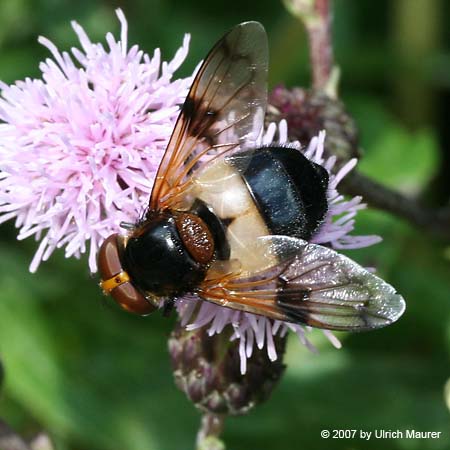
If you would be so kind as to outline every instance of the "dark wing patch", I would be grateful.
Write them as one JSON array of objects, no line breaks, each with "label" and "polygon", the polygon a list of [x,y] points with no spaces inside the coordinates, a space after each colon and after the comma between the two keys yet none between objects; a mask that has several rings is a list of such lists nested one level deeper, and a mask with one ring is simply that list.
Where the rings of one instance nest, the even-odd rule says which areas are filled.
[{"label": "dark wing patch", "polygon": [[384,327],[394,322],[403,314],[405,307],[404,299],[395,291],[393,287],[348,258],[330,249],[301,240],[284,236],[269,236],[260,239],[270,255],[276,254],[280,262],[274,266],[254,276],[241,279],[238,273],[225,273],[219,278],[206,280],[202,285],[199,295],[204,299],[223,306],[266,316],[270,318],[328,329],[361,331]]},{"label": "dark wing patch", "polygon": [[207,162],[218,157],[227,155],[238,149],[252,146],[262,130],[267,98],[268,45],[265,30],[259,22],[245,22],[235,27],[218,42],[210,52],[198,71],[182,109],[157,174],[150,201],[150,210],[158,210],[170,207],[176,207],[177,199],[187,187],[192,176]]}]

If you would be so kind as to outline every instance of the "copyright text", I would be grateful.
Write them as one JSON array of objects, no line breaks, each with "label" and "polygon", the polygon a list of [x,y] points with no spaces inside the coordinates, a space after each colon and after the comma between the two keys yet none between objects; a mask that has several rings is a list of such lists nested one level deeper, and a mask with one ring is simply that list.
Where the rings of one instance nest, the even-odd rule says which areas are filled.
[{"label": "copyright text", "polygon": [[442,431],[419,431],[411,429],[401,430],[390,430],[378,429],[374,430],[348,429],[339,429],[327,430],[325,429],[320,432],[321,437],[325,439],[331,438],[332,439],[359,439],[363,440],[378,439],[438,439],[442,436]]}]

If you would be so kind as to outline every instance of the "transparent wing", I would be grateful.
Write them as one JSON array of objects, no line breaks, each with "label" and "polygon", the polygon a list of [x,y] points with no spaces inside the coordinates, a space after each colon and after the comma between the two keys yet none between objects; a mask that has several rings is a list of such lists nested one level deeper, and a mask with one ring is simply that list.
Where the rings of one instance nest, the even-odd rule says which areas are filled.
[{"label": "transparent wing", "polygon": [[405,302],[393,287],[348,258],[328,248],[285,236],[269,236],[258,239],[258,246],[263,246],[268,260],[276,256],[278,262],[271,267],[265,268],[259,273],[244,277],[236,269],[228,271],[214,271],[202,285],[199,295],[204,299],[223,306],[253,313],[284,321],[304,324],[319,328],[360,331],[374,329],[386,326],[396,321],[404,312]]},{"label": "transparent wing", "polygon": [[265,29],[257,22],[245,22],[235,27],[218,42],[210,52],[198,71],[182,109],[157,174],[150,201],[150,211],[176,206],[176,198],[186,189],[193,174],[212,159],[229,154],[238,149],[252,146],[262,129],[267,99],[268,44]]}]

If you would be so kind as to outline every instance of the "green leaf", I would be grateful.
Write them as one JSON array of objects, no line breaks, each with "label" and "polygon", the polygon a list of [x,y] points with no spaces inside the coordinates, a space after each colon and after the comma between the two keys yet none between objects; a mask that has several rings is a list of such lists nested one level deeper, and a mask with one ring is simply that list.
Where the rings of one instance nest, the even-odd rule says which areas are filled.
[{"label": "green leaf", "polygon": [[379,136],[372,141],[366,155],[359,164],[359,169],[386,185],[408,194],[418,194],[435,174],[439,162],[437,141],[433,132],[427,129],[411,132],[394,123],[385,127]]}]

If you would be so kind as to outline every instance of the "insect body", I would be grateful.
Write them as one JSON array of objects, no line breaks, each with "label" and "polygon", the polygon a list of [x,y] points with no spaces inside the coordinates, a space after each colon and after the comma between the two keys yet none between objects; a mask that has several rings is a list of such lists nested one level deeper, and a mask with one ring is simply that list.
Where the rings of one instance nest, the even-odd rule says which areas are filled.
[{"label": "insect body", "polygon": [[220,305],[277,319],[331,329],[354,330],[372,329],[390,324],[404,312],[404,301],[391,286],[342,255],[308,241],[321,224],[327,211],[328,174],[324,168],[310,161],[296,149],[279,146],[259,147],[255,143],[262,129],[267,99],[266,83],[268,54],[266,32],[258,22],[246,22],[235,27],[216,44],[199,70],[184,104],[157,174],[146,215],[125,237],[115,234],[106,239],[99,252],[99,267],[102,279],[101,286],[125,309],[140,314],[147,314],[177,297],[193,292],[203,299]]}]

